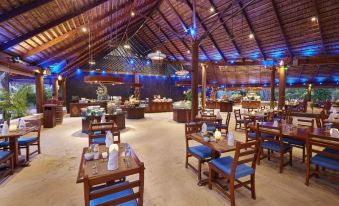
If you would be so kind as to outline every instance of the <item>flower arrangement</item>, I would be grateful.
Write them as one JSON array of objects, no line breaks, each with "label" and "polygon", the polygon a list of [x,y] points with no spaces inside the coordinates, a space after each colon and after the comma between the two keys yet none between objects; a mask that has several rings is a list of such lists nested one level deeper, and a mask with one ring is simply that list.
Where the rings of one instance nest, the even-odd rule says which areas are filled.
[{"label": "flower arrangement", "polygon": [[183,92],[183,93],[185,97],[185,101],[192,101],[192,93],[191,89],[188,90]]}]

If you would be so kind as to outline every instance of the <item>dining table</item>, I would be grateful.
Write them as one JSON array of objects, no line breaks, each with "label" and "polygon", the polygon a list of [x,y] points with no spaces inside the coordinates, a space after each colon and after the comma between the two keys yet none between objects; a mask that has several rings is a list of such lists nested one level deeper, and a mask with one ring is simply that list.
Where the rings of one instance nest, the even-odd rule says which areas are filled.
[{"label": "dining table", "polygon": [[[13,154],[14,162],[14,167],[16,167],[20,165],[19,154],[18,138],[20,138],[20,137],[28,134],[37,130],[37,127],[35,126],[31,126],[33,127],[27,127],[23,129],[10,129],[10,131],[6,134],[1,134],[0,132],[0,139],[8,139],[9,141],[9,146],[10,150]],[[20,164],[23,166],[25,166],[25,164]]]},{"label": "dining table", "polygon": [[[108,154],[107,158],[102,158],[102,152],[108,152],[108,148],[104,145],[99,145],[99,159],[93,160],[85,160],[85,154],[88,150],[88,147],[83,148],[77,178],[75,183],[83,183],[86,177],[91,178],[99,177],[108,176],[112,178],[112,180],[117,178],[124,175],[122,174],[127,174],[131,171],[135,170],[141,167],[141,162],[129,144],[125,143],[118,143],[118,168],[115,170],[107,170],[108,160]],[[128,150],[128,155],[126,155],[126,150]]]},{"label": "dining table", "polygon": [[[216,116],[216,120],[220,126],[222,124],[222,120],[223,120],[222,116],[219,114],[215,114],[217,115],[205,115],[205,117],[209,117],[210,116],[211,117]],[[201,114],[198,114],[195,119],[197,121],[203,121],[203,116],[202,118]]]}]

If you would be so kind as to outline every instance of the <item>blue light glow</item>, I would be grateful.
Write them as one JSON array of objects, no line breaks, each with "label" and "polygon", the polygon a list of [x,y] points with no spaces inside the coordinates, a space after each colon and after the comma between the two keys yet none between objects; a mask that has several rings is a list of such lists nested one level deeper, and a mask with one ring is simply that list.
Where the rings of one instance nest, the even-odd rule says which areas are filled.
[{"label": "blue light glow", "polygon": [[282,51],[276,51],[272,53],[272,57],[275,58],[279,58],[283,57],[284,52]]},{"label": "blue light glow", "polygon": [[89,73],[91,75],[95,74],[95,71],[94,70],[90,70]]},{"label": "blue light glow", "polygon": [[151,65],[152,61],[151,63],[151,60],[146,60],[146,65]]},{"label": "blue light glow", "polygon": [[302,56],[314,56],[318,53],[320,49],[318,45],[310,45],[312,46],[307,46],[301,49]]},{"label": "blue light glow", "polygon": [[81,72],[82,72],[80,68],[77,68],[77,74],[81,74]]},{"label": "blue light glow", "polygon": [[189,31],[190,35],[193,37],[195,37],[196,31],[194,28],[190,28]]},{"label": "blue light glow", "polygon": [[132,66],[135,62],[135,60],[134,59],[130,59],[129,62]]},{"label": "blue light glow", "polygon": [[260,55],[259,54],[261,53],[257,52],[254,52],[249,55],[251,59],[256,60],[254,59],[258,59]]},{"label": "blue light glow", "polygon": [[275,64],[276,63],[272,60],[263,60],[261,64],[266,67],[274,66]]},{"label": "blue light glow", "polygon": [[231,64],[235,64],[233,63],[236,61],[232,60],[230,62]]}]

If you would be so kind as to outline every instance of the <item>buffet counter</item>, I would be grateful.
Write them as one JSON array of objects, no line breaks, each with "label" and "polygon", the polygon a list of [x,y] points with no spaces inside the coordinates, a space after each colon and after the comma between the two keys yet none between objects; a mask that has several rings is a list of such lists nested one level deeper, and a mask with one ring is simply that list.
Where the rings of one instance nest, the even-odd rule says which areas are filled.
[{"label": "buffet counter", "polygon": [[70,103],[70,117],[77,117],[81,116],[81,108],[87,108],[89,106],[98,106],[102,107],[106,109],[107,107],[107,101],[100,101],[102,102],[98,102],[82,103]]},{"label": "buffet counter", "polygon": [[127,114],[126,118],[129,119],[140,119],[144,118],[145,109],[148,107],[125,107],[124,110],[125,110]]},{"label": "buffet counter", "polygon": [[191,122],[191,109],[173,109],[173,120],[180,123],[186,123]]},{"label": "buffet counter", "polygon": [[248,100],[243,100],[242,103],[242,108],[247,109],[256,109],[260,108],[261,104],[261,101],[253,100],[254,101]]},{"label": "buffet counter", "polygon": [[151,113],[166,112],[172,112],[173,108],[172,106],[173,102],[149,102],[148,104],[148,108],[145,109],[146,114],[147,113]]},{"label": "buffet counter", "polygon": [[217,101],[207,101],[206,104],[206,108],[209,109],[220,109],[220,112],[232,112],[233,110],[233,103],[230,101],[226,101],[228,102],[224,101],[219,102]]},{"label": "buffet counter", "polygon": [[[111,114],[113,115],[106,114],[105,117],[107,122],[112,121],[114,121],[117,125],[118,129],[121,130],[125,128],[125,114],[123,113],[119,113],[121,114]],[[101,118],[101,116],[88,116],[82,118],[82,133],[88,133],[88,129],[91,121],[93,121],[95,118],[97,122],[100,122]]]}]

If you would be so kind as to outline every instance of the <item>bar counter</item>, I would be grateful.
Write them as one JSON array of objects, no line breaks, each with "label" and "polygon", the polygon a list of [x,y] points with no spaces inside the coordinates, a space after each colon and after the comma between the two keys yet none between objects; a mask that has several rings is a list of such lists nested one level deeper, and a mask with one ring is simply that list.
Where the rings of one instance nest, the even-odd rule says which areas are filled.
[{"label": "bar counter", "polygon": [[106,109],[107,107],[107,102],[105,101],[102,101],[100,102],[81,103],[70,103],[70,117],[79,117],[81,114],[81,108],[87,108],[89,106],[98,106],[102,107]]},{"label": "bar counter", "polygon": [[149,102],[148,104],[148,108],[145,109],[145,112],[147,113],[151,113],[168,112],[172,112],[173,108],[172,106],[173,102]]}]

